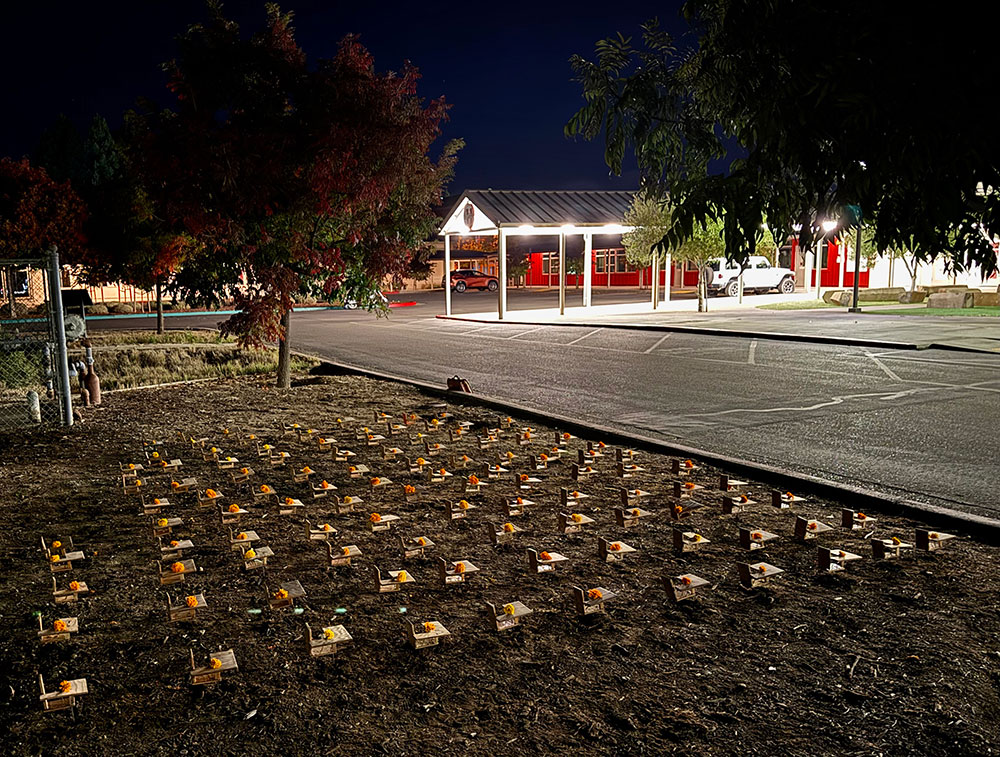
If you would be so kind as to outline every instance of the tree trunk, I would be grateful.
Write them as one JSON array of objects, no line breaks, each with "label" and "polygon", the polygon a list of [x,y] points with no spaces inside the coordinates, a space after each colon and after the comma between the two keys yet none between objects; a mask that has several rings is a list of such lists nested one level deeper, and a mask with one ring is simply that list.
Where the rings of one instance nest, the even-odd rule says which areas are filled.
[{"label": "tree trunk", "polygon": [[699,267],[697,283],[698,303],[698,312],[707,312],[707,298],[705,297],[704,276],[703,267]]},{"label": "tree trunk", "polygon": [[156,308],[157,322],[157,334],[163,334],[165,329],[164,324],[164,317],[162,293],[162,281],[158,278],[155,285]]},{"label": "tree trunk", "polygon": [[279,353],[278,357],[277,378],[276,386],[281,389],[290,389],[290,366],[291,360],[290,337],[290,329],[291,311],[290,309],[282,315],[281,326],[281,336],[279,339]]}]

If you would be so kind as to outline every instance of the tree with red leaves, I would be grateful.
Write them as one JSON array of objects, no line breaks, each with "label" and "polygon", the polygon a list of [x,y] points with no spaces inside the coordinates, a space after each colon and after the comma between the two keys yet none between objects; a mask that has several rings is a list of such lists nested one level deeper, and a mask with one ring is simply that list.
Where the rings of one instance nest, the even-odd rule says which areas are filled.
[{"label": "tree with red leaves", "polygon": [[86,241],[83,230],[86,213],[84,204],[68,182],[56,182],[41,168],[31,165],[27,159],[16,161],[4,157],[0,162],[0,256],[13,258],[35,256],[51,247],[56,247],[64,260],[75,263],[83,256]]},{"label": "tree with red leaves", "polygon": [[148,186],[170,225],[181,225],[203,247],[176,276],[175,286],[187,301],[208,306],[232,298],[240,312],[225,323],[223,329],[252,345],[277,338],[280,344],[278,386],[289,387],[289,313],[298,298],[351,299],[373,308],[383,282],[403,277],[437,223],[433,211],[452,172],[460,143],[449,143],[436,161],[428,157],[448,108],[441,98],[426,104],[417,96],[418,72],[408,63],[400,73],[377,73],[371,56],[353,36],[343,39],[335,57],[311,67],[294,37],[291,16],[268,4],[265,30],[247,39],[213,2],[207,23],[194,25],[179,39],[179,57],[166,66],[176,101],[173,111],[145,113],[150,141],[147,157]]}]

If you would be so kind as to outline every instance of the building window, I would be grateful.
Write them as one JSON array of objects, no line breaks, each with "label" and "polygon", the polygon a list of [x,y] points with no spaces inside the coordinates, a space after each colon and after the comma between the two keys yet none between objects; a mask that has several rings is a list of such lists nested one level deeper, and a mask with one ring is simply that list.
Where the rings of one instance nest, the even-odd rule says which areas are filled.
[{"label": "building window", "polygon": [[605,261],[606,253],[602,252],[597,252],[595,258],[596,258],[595,267],[597,273],[605,273]]},{"label": "building window", "polygon": [[626,260],[624,254],[615,252],[615,272],[620,273],[624,273],[627,269],[627,265]]}]

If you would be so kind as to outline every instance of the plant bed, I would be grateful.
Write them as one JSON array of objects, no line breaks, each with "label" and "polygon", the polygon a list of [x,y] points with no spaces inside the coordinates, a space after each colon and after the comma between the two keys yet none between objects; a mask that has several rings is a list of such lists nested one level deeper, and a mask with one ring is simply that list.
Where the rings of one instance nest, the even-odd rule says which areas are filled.
[{"label": "plant bed", "polygon": [[[0,437],[0,613],[6,623],[0,646],[6,674],[0,720],[5,754],[449,754],[919,754],[980,755],[995,745],[1000,700],[996,683],[1000,566],[997,551],[961,534],[944,549],[877,563],[872,559],[871,538],[914,540],[915,521],[881,514],[866,528],[840,529],[842,503],[808,496],[774,508],[770,488],[751,481],[740,489],[752,501],[737,515],[722,515],[721,471],[701,463],[683,478],[700,486],[682,501],[691,517],[674,522],[672,458],[640,452],[635,460],[644,470],[625,482],[617,476],[611,445],[585,483],[572,481],[570,467],[589,439],[573,439],[525,493],[535,504],[519,517],[510,539],[494,545],[490,529],[501,527],[528,457],[551,447],[554,429],[533,426],[533,446],[518,446],[518,418],[489,450],[478,450],[477,439],[498,424],[496,411],[430,397],[401,385],[350,376],[312,377],[285,393],[246,378],[114,394],[78,427],[32,438]],[[426,477],[354,439],[355,425],[377,426],[375,413],[437,418],[444,410],[472,426],[458,443],[439,433],[446,456],[468,454],[483,470],[481,491],[465,494],[469,469],[407,501],[403,485],[424,486]],[[147,475],[148,497],[171,496],[171,513],[184,521],[170,539],[191,539],[198,571],[165,591],[157,581],[158,546],[137,496],[123,491],[120,464],[140,459],[143,442],[161,441],[164,457],[183,459],[185,476],[198,478],[198,492],[170,493],[170,475]],[[238,529],[256,532],[273,554],[261,569],[246,571],[215,508],[199,508],[195,498],[211,486],[247,508]],[[52,604],[52,577],[39,544],[70,536],[87,558],[72,569],[90,590],[68,612]],[[250,461],[249,447],[261,440],[291,454],[291,464],[260,472],[242,490],[201,453],[208,446]],[[86,677],[89,693],[74,722],[66,713],[43,713],[38,700],[38,672],[48,681]],[[282,433],[295,423],[317,430],[356,452],[352,461],[395,483],[376,489],[314,443]],[[69,642],[40,646],[35,612],[76,616],[80,627]],[[626,532],[613,514],[625,485],[652,492],[641,503],[652,515]],[[336,498],[311,499],[310,482],[292,483],[303,465],[364,504],[338,512]],[[203,664],[231,649],[238,663],[205,688],[190,685],[191,657]],[[596,521],[577,533],[559,532],[560,489],[587,493],[571,507]],[[305,512],[283,515],[248,494],[262,483],[305,503]],[[313,656],[308,625],[314,642],[321,629],[341,626],[353,641],[335,655]],[[207,604],[194,621],[169,623],[167,590],[173,599],[202,594]],[[736,563],[766,563],[785,571],[751,591],[741,587]],[[440,558],[467,561],[479,569],[474,580],[446,586],[438,576]],[[663,580],[693,574],[709,582],[684,602],[669,601]],[[817,544],[863,556],[836,574],[817,568]],[[531,574],[527,566],[528,547],[567,556],[555,571]],[[580,616],[573,587],[614,597],[601,612]],[[836,527],[805,544],[793,538],[796,515]],[[415,424],[387,441],[415,460],[424,448]],[[271,610],[268,598],[291,580],[306,590],[293,607]],[[495,618],[517,601],[532,609],[521,624],[498,633]],[[751,553],[738,544],[740,525],[779,535]],[[703,548],[676,554],[672,530],[681,526],[706,538]],[[379,593],[375,571],[405,571],[413,580],[391,593]],[[450,633],[440,644],[415,649],[412,636],[427,624]],[[598,538],[633,546],[626,560],[600,560]],[[402,561],[400,536],[430,540],[426,554]],[[487,480],[484,466],[511,450],[506,478]],[[334,543],[308,539],[307,520],[337,529]],[[330,567],[329,555],[349,544],[361,549],[348,566]],[[372,532],[372,513],[399,515],[392,533]],[[464,519],[449,520],[448,506],[463,497],[475,506]]]}]

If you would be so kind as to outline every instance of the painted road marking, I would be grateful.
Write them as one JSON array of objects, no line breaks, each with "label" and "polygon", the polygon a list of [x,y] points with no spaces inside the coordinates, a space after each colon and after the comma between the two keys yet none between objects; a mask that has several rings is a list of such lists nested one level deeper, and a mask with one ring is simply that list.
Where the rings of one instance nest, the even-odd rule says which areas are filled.
[{"label": "painted road marking", "polygon": [[748,354],[748,364],[755,365],[755,355],[757,344],[757,340],[753,338],[750,342]]},{"label": "painted road marking", "polygon": [[865,353],[887,376],[896,381],[901,382],[903,381],[898,375],[886,366],[872,353],[866,350]]},{"label": "painted road marking", "polygon": [[597,328],[586,334],[576,339],[566,343],[566,346],[574,345],[583,340],[601,331],[601,328]]},{"label": "painted road marking", "polygon": [[652,352],[664,342],[668,338],[674,334],[671,332],[667,332],[658,340],[650,347],[644,351],[644,354],[648,354]]}]

